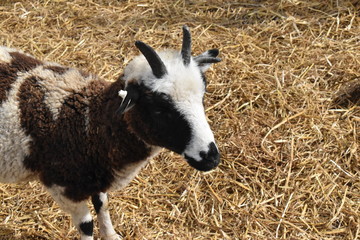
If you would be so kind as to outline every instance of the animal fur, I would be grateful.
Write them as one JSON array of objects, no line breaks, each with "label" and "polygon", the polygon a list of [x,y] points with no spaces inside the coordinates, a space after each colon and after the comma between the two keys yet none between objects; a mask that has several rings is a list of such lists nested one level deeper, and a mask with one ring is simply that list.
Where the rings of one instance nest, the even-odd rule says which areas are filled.
[{"label": "animal fur", "polygon": [[[210,64],[220,61],[217,57],[218,51],[210,50],[192,59],[189,48],[191,44],[190,33],[184,26],[184,44],[182,53],[170,50],[158,53],[142,42],[136,42],[146,59],[142,56],[136,57],[125,70],[124,78],[120,78],[114,83],[107,82],[94,75],[85,73],[79,70],[54,63],[41,61],[20,51],[5,47],[0,48],[0,182],[11,183],[36,179],[41,181],[55,200],[63,209],[71,214],[75,225],[80,231],[82,240],[93,239],[92,235],[93,221],[85,201],[91,197],[97,213],[102,236],[106,239],[120,239],[113,228],[107,208],[107,191],[120,189],[127,185],[147,162],[164,147],[183,155],[193,167],[206,172],[219,164],[219,154],[211,131],[204,114],[203,99],[206,83],[204,72]],[[126,104],[119,94],[121,89],[127,89]]]}]

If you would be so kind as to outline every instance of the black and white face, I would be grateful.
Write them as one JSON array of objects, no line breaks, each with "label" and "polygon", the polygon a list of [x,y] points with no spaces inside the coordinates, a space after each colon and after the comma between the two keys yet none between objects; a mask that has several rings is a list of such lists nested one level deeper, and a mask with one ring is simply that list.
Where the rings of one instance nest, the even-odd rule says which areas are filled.
[{"label": "black and white face", "polygon": [[[220,155],[217,147],[215,143],[214,136],[206,119],[203,102],[206,84],[204,72],[212,63],[220,61],[217,57],[218,50],[210,50],[195,58],[191,57],[185,63],[182,52],[168,50],[156,53],[162,64],[163,69],[154,69],[154,66],[149,66],[149,59],[142,56],[137,57],[125,68],[124,78],[127,83],[127,88],[130,95],[134,95],[131,91],[136,92],[136,100],[133,100],[133,107],[126,113],[132,120],[130,124],[135,132],[145,141],[150,144],[164,147],[177,153],[182,155],[192,167],[202,171],[207,171],[212,169],[218,165],[220,160]],[[205,62],[199,61],[206,58]]]}]

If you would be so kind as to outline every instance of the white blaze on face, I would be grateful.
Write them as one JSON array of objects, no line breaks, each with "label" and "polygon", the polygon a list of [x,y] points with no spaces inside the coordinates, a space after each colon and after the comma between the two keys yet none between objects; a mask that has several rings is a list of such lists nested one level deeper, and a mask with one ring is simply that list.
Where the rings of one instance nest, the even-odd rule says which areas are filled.
[{"label": "white blaze on face", "polygon": [[200,156],[200,152],[208,152],[210,143],[214,141],[214,137],[209,125],[206,119],[204,110],[202,102],[198,103],[190,102],[186,102],[188,103],[181,106],[177,106],[182,110],[179,111],[183,112],[185,117],[189,122],[192,129],[191,141],[187,146],[183,154],[189,156],[195,160],[200,161],[204,159]]},{"label": "white blaze on face", "polygon": [[124,72],[124,79],[127,83],[135,81],[139,84],[143,84],[150,89],[155,92],[163,93],[170,97],[176,110],[180,112],[186,121],[190,125],[191,135],[191,139],[186,145],[185,149],[182,155],[189,157],[198,162],[205,160],[200,154],[204,155],[208,153],[210,144],[214,142],[214,137],[206,118],[203,103],[203,96],[205,92],[205,84],[202,77],[202,73],[209,67],[199,67],[192,58],[189,64],[185,66],[180,52],[172,50],[166,50],[157,52],[166,67],[167,72],[161,79],[154,76],[150,67],[144,56],[140,55],[136,57],[129,63]]},{"label": "white blaze on face", "polygon": [[[208,153],[209,149],[209,144],[214,141],[214,137],[206,118],[203,103],[203,96],[205,92],[205,84],[201,75],[199,68],[193,60],[188,66],[184,66],[179,52],[167,51],[158,53],[160,57],[164,62],[168,72],[162,79],[156,79],[152,82],[151,87],[154,91],[162,92],[170,96],[174,103],[176,108],[184,117],[190,125],[191,129],[191,139],[185,149],[183,155],[187,155],[197,161],[203,160],[199,153],[202,152]],[[174,54],[180,55],[174,58]]]}]

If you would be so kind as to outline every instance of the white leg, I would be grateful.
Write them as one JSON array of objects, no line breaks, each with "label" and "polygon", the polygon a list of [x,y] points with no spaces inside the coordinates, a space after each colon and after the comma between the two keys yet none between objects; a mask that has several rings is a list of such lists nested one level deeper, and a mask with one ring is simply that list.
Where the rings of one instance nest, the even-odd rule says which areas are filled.
[{"label": "white leg", "polygon": [[112,224],[108,208],[108,200],[107,193],[100,193],[93,196],[92,197],[92,202],[94,206],[95,210],[97,214],[97,218],[99,223],[99,230],[101,237],[105,240],[119,240],[123,239],[116,233]]},{"label": "white leg", "polygon": [[71,214],[73,223],[80,232],[80,240],[93,240],[93,222],[92,217],[87,206],[87,202],[85,201],[79,202],[75,202],[69,199],[63,195],[63,187],[55,186],[50,187],[52,188],[48,188],[49,193],[51,194],[54,199],[65,212]]}]

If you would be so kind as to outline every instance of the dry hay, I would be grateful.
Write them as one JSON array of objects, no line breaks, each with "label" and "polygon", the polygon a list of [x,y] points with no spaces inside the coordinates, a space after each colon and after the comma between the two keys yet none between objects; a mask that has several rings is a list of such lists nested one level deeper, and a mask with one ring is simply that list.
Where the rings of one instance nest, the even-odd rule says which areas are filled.
[{"label": "dry hay", "polygon": [[[345,96],[340,88],[360,78],[360,31],[359,2],[342,0],[314,1],[297,0],[249,1],[159,1],[62,0],[48,1],[2,1],[0,9],[0,44],[22,49],[40,58],[78,67],[97,73],[105,79],[113,80],[120,74],[125,64],[138,53],[133,44],[136,39],[142,40],[157,48],[166,47],[179,47],[181,43],[181,26],[188,23],[194,36],[194,52],[199,53],[214,46],[220,48],[223,61],[208,72],[209,84],[206,102],[207,113],[222,153],[222,165],[213,172],[204,174],[192,169],[178,156],[167,151],[152,161],[125,190],[111,193],[111,215],[117,230],[128,239],[360,239],[360,211],[359,152],[360,108],[352,104],[341,107],[334,105],[335,93],[339,91],[338,97]],[[68,215],[64,214],[36,182],[13,185],[0,185],[0,239],[74,239],[77,235]]]}]

